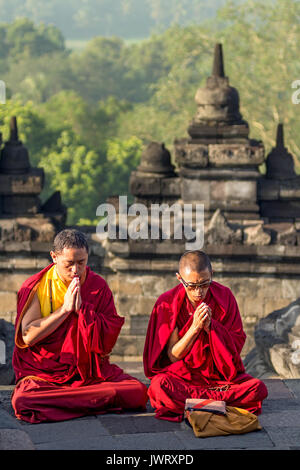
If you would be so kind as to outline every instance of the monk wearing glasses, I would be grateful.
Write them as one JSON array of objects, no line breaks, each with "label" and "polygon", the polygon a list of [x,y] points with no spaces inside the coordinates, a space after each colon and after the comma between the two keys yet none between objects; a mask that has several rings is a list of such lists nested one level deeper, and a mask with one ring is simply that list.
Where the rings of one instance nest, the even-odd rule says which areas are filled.
[{"label": "monk wearing glasses", "polygon": [[257,415],[261,413],[262,402],[267,396],[268,392],[264,383],[246,373],[240,354],[246,338],[236,300],[229,288],[212,280],[213,272],[209,258],[204,252],[196,250],[183,253],[179,263],[179,270],[176,274],[179,284],[159,297],[153,309],[149,322],[144,351],[144,365],[145,375],[152,380],[148,392],[151,404],[155,409],[157,418],[179,422],[183,419],[185,400],[189,398],[208,398],[225,401],[227,405],[243,408]]}]

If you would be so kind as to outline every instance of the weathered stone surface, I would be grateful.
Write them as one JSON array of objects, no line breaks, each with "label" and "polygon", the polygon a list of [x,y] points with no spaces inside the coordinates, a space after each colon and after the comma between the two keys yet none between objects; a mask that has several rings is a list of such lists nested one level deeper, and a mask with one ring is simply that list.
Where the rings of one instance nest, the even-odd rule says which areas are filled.
[{"label": "weathered stone surface", "polygon": [[9,218],[0,218],[0,241],[4,243],[6,248],[9,243],[14,243],[29,242],[52,243],[56,233],[56,229],[51,219],[41,216],[34,218],[23,217]]},{"label": "weathered stone surface", "polygon": [[113,350],[113,354],[116,356],[135,356],[140,357],[142,353],[144,347],[145,339],[145,335],[134,335],[134,338],[130,335],[122,335],[122,333],[119,337],[117,342]]},{"label": "weathered stone surface", "polygon": [[12,324],[8,322],[3,319],[0,319],[0,342],[6,346],[3,349],[4,354],[2,354],[4,361],[0,362],[0,385],[8,385],[13,383],[14,379],[14,374],[12,366],[12,357],[14,345],[14,328]]},{"label": "weathered stone surface", "polygon": [[6,195],[20,194],[24,194],[39,195],[43,188],[43,181],[44,177],[43,170],[38,168],[36,169],[31,169],[28,173],[20,175],[14,175],[4,174],[0,173],[0,182],[1,194]]},{"label": "weathered stone surface", "polygon": [[296,174],[294,168],[294,162],[293,157],[287,150],[284,145],[283,130],[283,125],[280,123],[277,128],[276,145],[268,155],[266,159],[266,175],[268,178],[280,180],[286,180],[296,178]]},{"label": "weathered stone surface", "polygon": [[244,231],[244,241],[246,244],[253,245],[269,245],[271,242],[271,235],[263,228],[262,224],[258,224],[257,226],[245,228]]},{"label": "weathered stone surface", "polygon": [[2,210],[4,214],[18,215],[22,215],[29,214],[33,215],[38,213],[40,209],[40,202],[38,198],[34,196],[26,196],[26,198],[23,196],[2,196]]},{"label": "weathered stone surface", "polygon": [[239,229],[233,230],[227,222],[226,218],[223,215],[220,210],[217,210],[213,216],[209,224],[208,229],[206,233],[205,239],[207,244],[221,243],[225,244],[238,243],[242,243],[242,231]]},{"label": "weathered stone surface", "polygon": [[273,312],[265,318],[260,321],[255,330],[255,340],[256,346],[246,359],[247,369],[249,373],[255,375],[273,371],[283,378],[289,379],[296,378],[300,378],[300,306],[299,300],[292,303],[285,308]]},{"label": "weathered stone surface", "polygon": [[263,145],[253,146],[249,145],[235,144],[230,143],[228,144],[216,144],[209,145],[209,164],[215,167],[230,166],[240,166],[244,165],[247,166],[260,165],[264,160],[264,149]]},{"label": "weathered stone surface", "polygon": [[17,299],[16,297],[16,293],[7,291],[8,292],[0,290],[0,313],[11,312],[16,310],[16,303]]},{"label": "weathered stone surface", "polygon": [[11,429],[0,429],[0,450],[35,450],[35,447],[27,433],[21,430]]},{"label": "weathered stone surface", "polygon": [[289,227],[282,231],[279,231],[277,235],[277,240],[279,244],[286,245],[296,245],[297,243],[297,232],[294,224],[291,224],[290,227]]},{"label": "weathered stone surface", "polygon": [[183,200],[187,202],[192,201],[197,201],[200,203],[209,203],[210,199],[210,185],[209,181],[203,181],[193,180],[186,178],[181,178],[181,192]]},{"label": "weathered stone surface", "polygon": [[176,160],[180,166],[184,165],[185,167],[196,168],[205,168],[208,164],[208,146],[201,144],[190,144],[186,142],[179,143],[179,141],[175,143],[175,156]]},{"label": "weathered stone surface", "polygon": [[156,173],[164,175],[174,175],[174,167],[171,163],[171,155],[170,153],[163,143],[153,141],[149,143],[143,152],[141,156],[141,162],[137,169],[140,173]]}]

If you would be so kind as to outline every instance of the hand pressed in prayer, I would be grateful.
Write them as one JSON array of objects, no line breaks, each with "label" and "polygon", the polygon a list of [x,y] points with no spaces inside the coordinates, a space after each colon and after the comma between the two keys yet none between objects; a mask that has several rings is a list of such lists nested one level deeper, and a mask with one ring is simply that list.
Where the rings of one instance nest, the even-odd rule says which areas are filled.
[{"label": "hand pressed in prayer", "polygon": [[195,330],[199,331],[203,329],[208,332],[210,327],[211,317],[211,310],[209,306],[203,302],[196,308],[196,309],[193,316],[192,328],[197,329]]},{"label": "hand pressed in prayer", "polygon": [[77,313],[77,307],[79,311],[79,309],[81,304],[80,287],[80,282],[79,278],[75,277],[71,282],[68,287],[66,294],[65,294],[63,307],[66,312],[71,313],[72,311],[76,311]]},{"label": "hand pressed in prayer", "polygon": [[74,278],[77,280],[76,294],[75,301],[74,309],[76,313],[78,313],[81,306],[82,302],[80,291],[80,278],[78,277]]}]

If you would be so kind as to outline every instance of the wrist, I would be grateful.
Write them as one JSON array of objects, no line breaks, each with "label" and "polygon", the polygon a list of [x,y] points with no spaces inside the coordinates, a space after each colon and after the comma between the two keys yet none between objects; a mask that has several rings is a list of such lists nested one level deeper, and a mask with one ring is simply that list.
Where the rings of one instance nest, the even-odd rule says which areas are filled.
[{"label": "wrist", "polygon": [[60,313],[62,316],[66,316],[70,314],[73,310],[74,309],[71,309],[64,305],[62,305],[62,307],[60,309]]},{"label": "wrist", "polygon": [[194,335],[198,335],[199,333],[203,328],[202,326],[193,326],[192,324],[191,329],[191,333],[194,337]]}]

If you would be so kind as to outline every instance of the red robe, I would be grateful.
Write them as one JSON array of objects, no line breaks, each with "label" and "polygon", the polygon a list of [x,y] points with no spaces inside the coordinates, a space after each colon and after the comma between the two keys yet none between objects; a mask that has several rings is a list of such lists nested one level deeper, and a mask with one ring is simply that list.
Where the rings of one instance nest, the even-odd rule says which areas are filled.
[{"label": "red robe", "polygon": [[148,327],[144,351],[144,365],[145,375],[152,380],[148,392],[152,406],[156,409],[156,417],[180,422],[183,418],[185,398],[212,398],[216,400],[224,400],[228,405],[241,407],[257,414],[261,412],[261,402],[267,395],[267,390],[263,382],[250,376],[245,371],[240,355],[246,336],[243,330],[242,323],[237,303],[230,289],[216,282],[212,282],[204,301],[209,305],[212,311],[211,328],[209,334],[202,330],[190,350],[184,358],[173,363],[169,359],[167,353],[167,344],[171,334],[177,325],[180,339],[191,326],[194,310],[187,298],[185,290],[181,284],[161,295],[153,308]]},{"label": "red robe", "polygon": [[26,280],[18,293],[17,314],[15,329],[15,346],[13,356],[13,363],[17,384],[13,392],[12,402],[17,418],[33,423],[45,421],[59,421],[89,414],[96,414],[108,411],[120,411],[124,409],[144,409],[147,401],[147,387],[136,379],[126,374],[116,365],[110,364],[108,356],[114,346],[124,322],[124,318],[119,317],[116,311],[112,294],[105,280],[87,267],[85,280],[81,287],[82,304],[79,313],[71,313],[56,330],[32,346],[25,345],[22,338],[21,321],[36,292],[39,282],[44,274],[54,264],[51,264],[37,274]]}]

